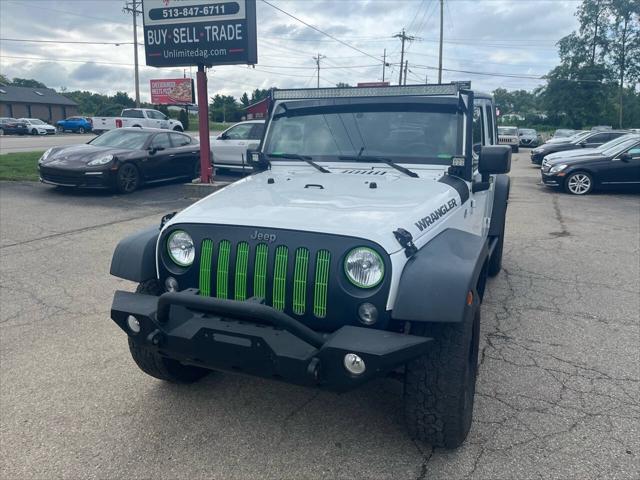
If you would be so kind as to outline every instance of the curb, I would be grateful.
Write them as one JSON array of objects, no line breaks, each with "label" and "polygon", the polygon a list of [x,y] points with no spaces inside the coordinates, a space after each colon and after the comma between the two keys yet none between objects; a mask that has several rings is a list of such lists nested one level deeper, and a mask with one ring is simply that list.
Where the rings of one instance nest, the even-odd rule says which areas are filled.
[{"label": "curb", "polygon": [[201,199],[225,187],[234,182],[226,181],[214,181],[214,182],[207,184],[197,182],[193,182],[184,184],[186,192],[188,198]]}]

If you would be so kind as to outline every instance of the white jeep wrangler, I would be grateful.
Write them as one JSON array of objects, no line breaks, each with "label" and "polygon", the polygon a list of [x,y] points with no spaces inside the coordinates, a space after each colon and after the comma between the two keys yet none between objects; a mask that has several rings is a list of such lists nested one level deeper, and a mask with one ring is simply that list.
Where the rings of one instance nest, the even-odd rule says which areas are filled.
[{"label": "white jeep wrangler", "polygon": [[471,424],[477,367],[481,305],[487,278],[500,271],[509,183],[511,147],[498,146],[492,97],[471,91],[469,82],[448,84],[365,88],[274,90],[264,138],[258,151],[247,152],[256,173],[205,198],[157,226],[122,240],[114,251],[111,274],[139,283],[136,293],[116,291],[110,316],[127,335],[132,356],[140,368],[151,376],[174,382],[194,382],[212,370],[234,371],[340,391],[351,389],[373,378],[392,374],[404,382],[404,410],[409,434],[437,446],[455,448],[465,440]]}]

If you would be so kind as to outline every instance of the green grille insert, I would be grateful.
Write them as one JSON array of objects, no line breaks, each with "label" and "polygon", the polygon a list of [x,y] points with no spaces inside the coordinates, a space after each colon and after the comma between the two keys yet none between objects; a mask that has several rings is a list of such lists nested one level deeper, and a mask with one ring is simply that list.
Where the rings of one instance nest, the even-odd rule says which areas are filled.
[{"label": "green grille insert", "polygon": [[256,248],[254,271],[254,279],[253,294],[255,297],[266,298],[266,278],[267,270],[268,248],[266,244],[258,244]]},{"label": "green grille insert", "polygon": [[234,288],[234,296],[235,300],[245,300],[247,297],[247,272],[249,253],[249,246],[247,242],[242,242],[237,245],[235,279]]},{"label": "green grille insert", "polygon": [[209,238],[202,241],[201,250],[199,284],[200,295],[205,296],[210,296],[211,292],[211,271],[213,247],[213,242]]},{"label": "green grille insert", "polygon": [[330,252],[326,250],[321,250],[317,252],[316,263],[315,279],[314,292],[314,315],[319,318],[325,318],[327,311],[327,296],[330,261]]},{"label": "green grille insert", "polygon": [[298,248],[295,253],[294,285],[293,292],[293,309],[294,313],[301,315],[305,314],[306,302],[307,274],[308,269],[309,251],[305,248]]},{"label": "green grille insert", "polygon": [[220,242],[218,252],[217,272],[216,291],[216,296],[219,298],[228,298],[228,292],[229,262],[231,246],[229,241],[224,240]]},{"label": "green grille insert", "polygon": [[286,280],[288,253],[288,248],[285,246],[276,247],[273,286],[273,308],[280,310],[284,310],[285,304]]}]

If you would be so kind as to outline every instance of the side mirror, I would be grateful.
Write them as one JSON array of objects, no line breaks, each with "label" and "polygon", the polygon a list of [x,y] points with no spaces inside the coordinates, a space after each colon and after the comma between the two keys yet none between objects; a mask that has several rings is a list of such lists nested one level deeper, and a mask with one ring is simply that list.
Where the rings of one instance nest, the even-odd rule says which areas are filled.
[{"label": "side mirror", "polygon": [[227,140],[229,138],[227,134],[225,133],[223,133],[221,134],[217,137],[219,140]]},{"label": "side mirror", "polygon": [[246,153],[246,157],[250,166],[254,169],[254,171],[260,172],[266,170],[270,167],[270,163],[266,157],[263,153],[255,150],[248,149]]},{"label": "side mirror", "polygon": [[622,162],[628,163],[633,158],[631,154],[627,152],[625,152],[619,157]]},{"label": "side mirror", "polygon": [[582,141],[578,143],[579,146],[584,147],[588,144],[587,143],[586,141]]},{"label": "side mirror", "polygon": [[480,151],[478,168],[483,177],[493,174],[502,174],[510,172],[512,151],[510,146],[506,145],[492,145],[481,147]]}]

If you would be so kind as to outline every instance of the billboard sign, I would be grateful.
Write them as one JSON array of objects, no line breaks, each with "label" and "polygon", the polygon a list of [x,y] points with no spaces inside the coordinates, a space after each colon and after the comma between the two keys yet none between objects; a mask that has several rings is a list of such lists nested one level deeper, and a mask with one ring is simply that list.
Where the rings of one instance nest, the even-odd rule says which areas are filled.
[{"label": "billboard sign", "polygon": [[157,105],[171,105],[190,104],[194,103],[194,99],[193,80],[189,78],[179,78],[177,79],[154,79],[150,80],[151,103]]},{"label": "billboard sign", "polygon": [[190,66],[199,65],[210,66],[232,64],[257,64],[256,9],[256,0],[143,0],[143,11],[146,64],[150,66],[163,67]]}]

